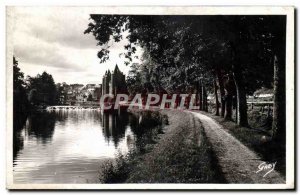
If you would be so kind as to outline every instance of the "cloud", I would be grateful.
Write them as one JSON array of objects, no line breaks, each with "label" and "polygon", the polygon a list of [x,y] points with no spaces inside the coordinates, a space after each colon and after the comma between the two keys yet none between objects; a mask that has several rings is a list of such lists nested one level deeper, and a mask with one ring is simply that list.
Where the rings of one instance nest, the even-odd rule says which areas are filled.
[{"label": "cloud", "polygon": [[20,62],[22,62],[39,65],[43,65],[49,67],[55,67],[63,69],[71,69],[75,71],[79,71],[84,70],[84,67],[76,65],[76,64],[67,59],[66,55],[62,52],[60,48],[54,45],[49,44],[30,38],[28,38],[21,42],[18,42],[18,44],[15,44],[14,51],[14,55],[18,58]]},{"label": "cloud", "polygon": [[46,19],[48,23],[31,23],[30,25],[31,27],[28,33],[40,39],[49,43],[56,44],[63,46],[81,49],[90,48],[96,48],[97,42],[92,35],[83,33],[87,25],[87,21],[83,20],[77,16],[77,18],[70,19],[66,18],[63,20],[51,19]]},{"label": "cloud", "polygon": [[[83,33],[89,22],[89,15],[90,11],[77,7],[14,7],[14,27],[13,36],[14,54],[18,60],[22,71],[27,75],[34,76],[42,71],[46,71],[52,74],[56,82],[81,83],[101,83],[102,76],[107,69],[114,69],[116,63],[126,75],[130,67],[124,65],[124,57],[119,57],[119,54],[125,51],[124,46],[128,41],[125,35],[123,40],[118,43],[109,42],[110,58],[105,64],[100,64],[96,53],[100,50],[100,46],[96,46],[97,42],[92,35]],[[142,53],[138,49],[138,55]]]},{"label": "cloud", "polygon": [[[19,30],[24,32],[27,36],[31,36],[43,41],[62,45],[62,46],[78,48],[82,49],[87,48],[96,48],[97,42],[92,35],[84,34],[84,30],[87,28],[89,21],[89,13],[82,13],[73,11],[67,8],[64,9],[60,8],[56,9],[46,8],[28,8],[24,7],[16,10],[16,17],[17,25],[16,25]],[[21,24],[27,24],[25,26]]]}]

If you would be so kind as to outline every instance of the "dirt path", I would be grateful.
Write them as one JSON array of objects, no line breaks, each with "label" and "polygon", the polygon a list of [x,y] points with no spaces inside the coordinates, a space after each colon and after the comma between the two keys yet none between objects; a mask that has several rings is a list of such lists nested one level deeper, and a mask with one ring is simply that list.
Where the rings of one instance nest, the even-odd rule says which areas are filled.
[{"label": "dirt path", "polygon": [[164,126],[164,133],[160,135],[160,137],[157,143],[153,144],[153,148],[148,152],[137,159],[130,173],[126,183],[221,183],[221,177],[217,169],[215,168],[209,148],[205,139],[203,129],[199,119],[193,116],[193,114],[174,110],[167,110],[165,111],[161,111],[161,113],[168,116],[169,125]]},{"label": "dirt path", "polygon": [[264,163],[257,155],[235,138],[231,135],[221,126],[213,119],[203,114],[196,112],[191,112],[195,117],[199,118],[204,128],[206,136],[211,143],[212,147],[224,176],[228,183],[268,183],[272,184],[281,183],[285,183],[285,180],[281,177],[279,173],[274,170],[269,173],[270,174],[264,175],[272,169],[263,170],[257,173],[255,173],[259,170],[258,166]]}]

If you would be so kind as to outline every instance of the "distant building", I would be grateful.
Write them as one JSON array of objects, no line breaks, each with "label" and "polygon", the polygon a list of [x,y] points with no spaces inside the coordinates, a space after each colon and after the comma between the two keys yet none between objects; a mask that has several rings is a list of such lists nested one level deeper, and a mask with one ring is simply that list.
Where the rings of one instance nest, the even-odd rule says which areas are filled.
[{"label": "distant building", "polygon": [[78,92],[85,86],[82,84],[72,84],[71,83],[70,88],[73,92]]},{"label": "distant building", "polygon": [[96,85],[95,88],[94,93],[91,95],[93,95],[93,99],[96,100],[100,100],[100,98],[102,94],[102,84],[98,85]]},{"label": "distant building", "polygon": [[103,76],[102,83],[102,95],[107,94],[112,94],[116,96],[119,93],[127,94],[127,89],[126,85],[125,76],[119,69],[117,65],[116,65],[114,70],[111,74],[110,70],[106,71],[105,75]]},{"label": "distant building", "polygon": [[96,84],[87,84],[86,87],[87,89],[91,89],[95,88]]},{"label": "distant building", "polygon": [[274,90],[272,88],[270,89],[263,87],[260,89],[256,90],[253,94],[252,99],[256,99],[258,101],[273,101],[274,99]]},{"label": "distant building", "polygon": [[103,75],[102,84],[102,95],[109,94],[110,88],[111,78],[111,74],[109,69],[107,72],[106,70],[104,77]]},{"label": "distant building", "polygon": [[88,97],[87,94],[83,93],[79,93],[81,94],[77,94],[76,97],[76,101],[79,102],[86,102]]}]

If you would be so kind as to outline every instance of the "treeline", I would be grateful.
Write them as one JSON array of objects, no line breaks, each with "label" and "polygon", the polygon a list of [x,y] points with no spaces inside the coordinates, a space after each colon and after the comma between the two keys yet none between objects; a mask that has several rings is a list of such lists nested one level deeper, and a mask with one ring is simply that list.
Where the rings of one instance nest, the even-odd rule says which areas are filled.
[{"label": "treeline", "polygon": [[48,105],[53,105],[57,103],[59,99],[59,94],[57,91],[55,83],[53,79],[52,75],[45,72],[34,77],[27,76],[27,79],[24,78],[24,73],[19,69],[18,62],[14,56],[13,58],[13,110],[14,114],[24,114],[29,112],[38,108],[42,108]]},{"label": "treeline", "polygon": [[[134,90],[149,90],[157,91],[163,88],[170,93],[187,93],[194,90],[205,100],[207,91],[213,90],[216,97],[216,114],[220,115],[226,119],[231,120],[232,116],[232,108],[235,101],[237,112],[237,124],[241,126],[248,126],[246,94],[251,94],[260,87],[274,88],[273,139],[280,141],[285,141],[285,59],[286,17],[277,15],[259,16],[175,16],[165,15],[159,16],[135,15],[101,15],[91,14],[91,20],[85,33],[90,33],[94,35],[101,49],[98,53],[101,64],[109,58],[109,48],[106,44],[111,40],[118,42],[122,39],[125,31],[129,31],[127,38],[130,43],[126,45],[124,54],[127,65],[136,57],[137,45],[144,49],[143,64],[135,64],[132,68],[128,81]],[[201,110],[206,110],[204,105]]]}]

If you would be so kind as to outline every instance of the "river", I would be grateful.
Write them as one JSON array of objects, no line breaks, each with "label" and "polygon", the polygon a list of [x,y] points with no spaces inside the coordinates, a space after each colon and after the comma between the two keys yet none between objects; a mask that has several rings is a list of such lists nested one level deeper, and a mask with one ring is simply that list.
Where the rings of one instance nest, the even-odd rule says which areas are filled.
[{"label": "river", "polygon": [[101,170],[101,164],[115,158],[119,153],[126,154],[132,149],[136,147],[136,136],[134,128],[138,122],[137,118],[130,114],[124,113],[120,115],[114,114],[101,114],[101,112],[96,110],[62,110],[60,111],[54,111],[42,112],[29,115],[19,129],[14,131],[14,154],[13,171],[14,183],[24,183],[33,184],[44,183],[48,184],[59,183],[98,183]]}]

